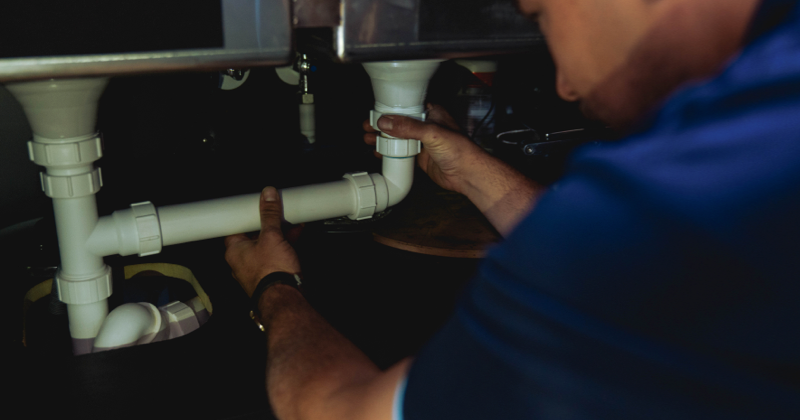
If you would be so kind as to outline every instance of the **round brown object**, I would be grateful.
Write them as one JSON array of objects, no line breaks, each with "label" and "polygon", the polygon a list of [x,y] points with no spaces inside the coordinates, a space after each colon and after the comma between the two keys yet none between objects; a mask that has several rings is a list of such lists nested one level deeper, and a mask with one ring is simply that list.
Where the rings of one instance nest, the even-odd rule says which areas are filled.
[{"label": "round brown object", "polygon": [[441,189],[427,179],[416,184],[414,189],[404,201],[393,209],[389,215],[373,230],[373,237],[376,242],[399,249],[424,254],[447,257],[468,258],[482,258],[490,246],[500,241],[501,237],[479,210],[463,195]]}]

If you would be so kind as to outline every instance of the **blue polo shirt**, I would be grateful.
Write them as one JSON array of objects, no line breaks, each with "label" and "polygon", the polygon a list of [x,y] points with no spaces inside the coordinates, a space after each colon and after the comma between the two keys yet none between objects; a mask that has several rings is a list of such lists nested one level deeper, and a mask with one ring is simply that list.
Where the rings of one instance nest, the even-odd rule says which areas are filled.
[{"label": "blue polo shirt", "polygon": [[536,208],[501,245],[491,251],[451,319],[417,357],[397,400],[405,420],[455,419],[800,419],[800,11],[795,1],[766,0],[750,41],[739,57],[718,77],[686,87],[672,96],[644,131],[620,141],[582,147],[572,157],[567,174],[543,197]]}]

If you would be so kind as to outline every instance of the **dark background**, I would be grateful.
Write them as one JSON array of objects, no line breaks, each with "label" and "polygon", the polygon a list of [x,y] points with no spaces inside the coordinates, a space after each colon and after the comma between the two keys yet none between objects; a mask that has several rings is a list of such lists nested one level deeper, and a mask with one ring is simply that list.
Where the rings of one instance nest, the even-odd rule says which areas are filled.
[{"label": "dark background", "polygon": [[157,0],[87,0],[73,1],[28,0],[24,1],[4,2],[0,17],[0,58],[142,52],[223,47],[222,10],[220,0],[192,0],[191,12],[187,12],[186,3]]}]

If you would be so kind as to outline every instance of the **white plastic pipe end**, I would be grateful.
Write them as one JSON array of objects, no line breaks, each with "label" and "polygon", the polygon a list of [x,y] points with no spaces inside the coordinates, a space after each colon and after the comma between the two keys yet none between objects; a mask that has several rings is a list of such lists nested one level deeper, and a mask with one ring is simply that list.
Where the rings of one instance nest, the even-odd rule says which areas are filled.
[{"label": "white plastic pipe end", "polygon": [[149,342],[162,328],[162,317],[159,310],[153,305],[149,303],[128,303],[120,306],[109,313],[95,340],[94,344],[95,350],[111,349]]}]

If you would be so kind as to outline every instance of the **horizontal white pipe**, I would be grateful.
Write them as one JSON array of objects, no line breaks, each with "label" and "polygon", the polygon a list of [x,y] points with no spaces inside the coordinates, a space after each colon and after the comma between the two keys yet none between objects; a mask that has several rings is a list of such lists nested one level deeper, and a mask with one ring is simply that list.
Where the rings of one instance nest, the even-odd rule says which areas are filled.
[{"label": "horizontal white pipe", "polygon": [[345,216],[355,212],[357,203],[355,188],[351,181],[343,179],[338,181],[284,189],[280,191],[284,212],[284,219],[290,223],[295,224],[310,222]]},{"label": "horizontal white pipe", "polygon": [[225,236],[233,234],[260,230],[259,200],[260,194],[251,194],[217,199],[185,204],[158,207],[158,216],[160,222],[163,246],[189,242]]},{"label": "horizontal white pipe", "polygon": [[94,342],[94,348],[99,350],[117,348],[136,344],[141,338],[158,332],[162,325],[162,318],[159,311],[154,305],[147,303],[127,303],[116,308],[108,315]]},{"label": "horizontal white pipe", "polygon": [[397,204],[405,198],[409,192],[413,183],[414,168],[415,162],[414,157],[400,158],[393,158],[384,156],[382,160],[382,173],[387,185],[389,197],[388,202],[388,206],[393,206]]},{"label": "horizontal white pipe", "polygon": [[[162,241],[164,246],[225,236],[233,234],[260,230],[259,198],[260,194],[245,195],[178,205],[158,207],[158,215],[162,232]],[[354,212],[356,204],[355,188],[349,180],[344,179],[339,181],[282,189],[280,192],[284,210],[284,219],[290,223],[296,224],[345,216]]]},{"label": "horizontal white pipe", "polygon": [[[162,245],[165,246],[260,230],[259,193],[163,207],[158,207],[158,217],[161,230]],[[280,190],[283,205],[284,219],[290,223],[297,224],[347,216],[357,212],[357,193],[354,183],[346,178],[338,181],[290,188]],[[113,215],[100,218],[84,249],[98,256],[119,255],[132,255],[139,252],[137,227],[130,209],[116,211]],[[372,173],[371,178],[375,184],[377,203],[376,211],[381,211],[402,201],[410,191],[413,181],[415,158],[383,158],[383,176]]]}]

